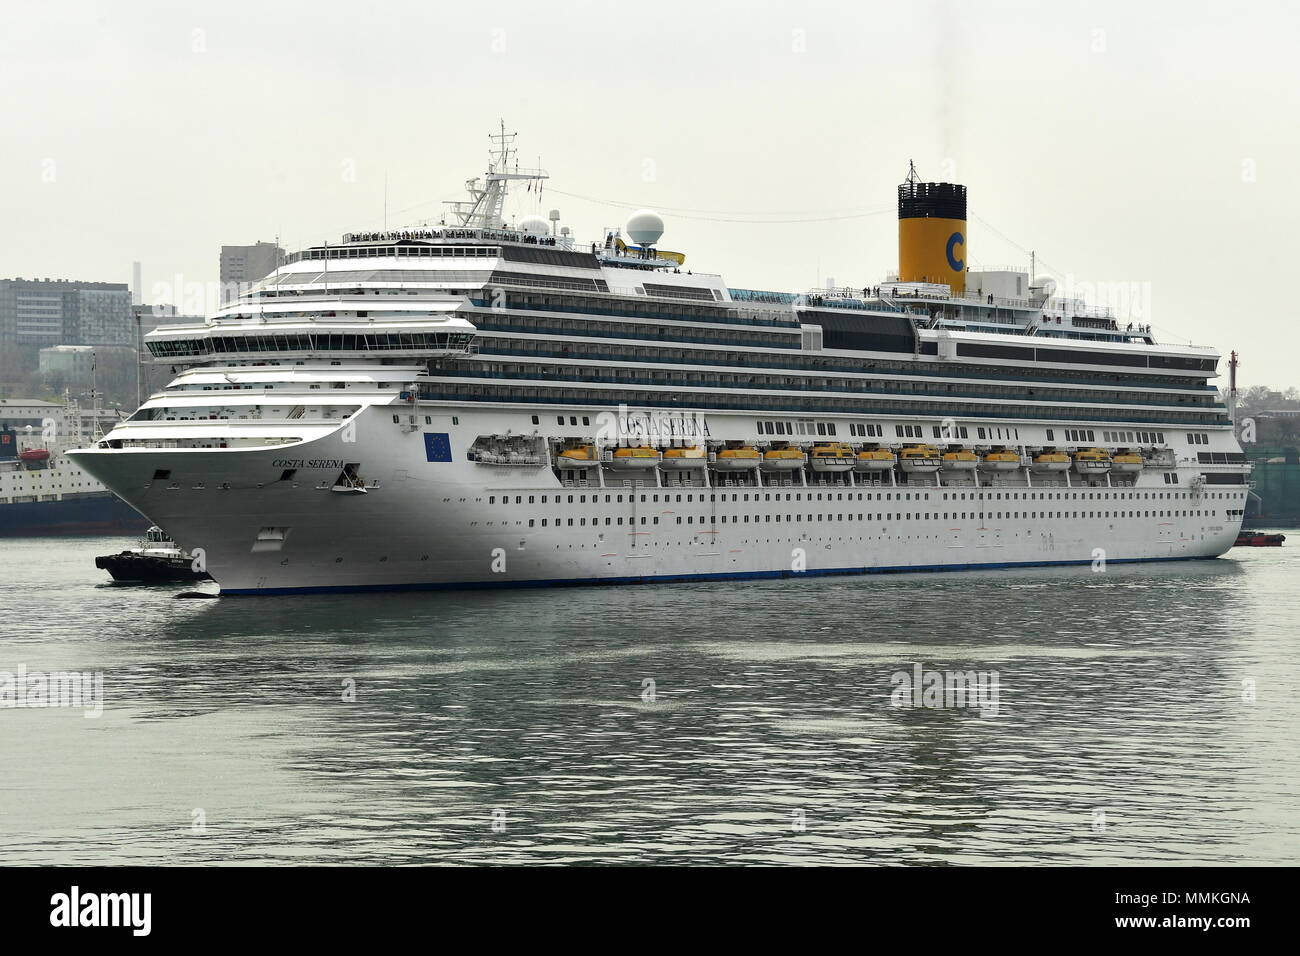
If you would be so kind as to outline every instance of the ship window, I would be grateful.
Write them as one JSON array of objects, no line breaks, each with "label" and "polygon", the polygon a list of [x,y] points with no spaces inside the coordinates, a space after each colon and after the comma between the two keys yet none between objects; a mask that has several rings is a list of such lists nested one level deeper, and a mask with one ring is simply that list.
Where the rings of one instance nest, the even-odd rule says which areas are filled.
[{"label": "ship window", "polygon": [[531,417],[531,423],[535,425],[539,424],[539,418],[536,414]]},{"label": "ship window", "polygon": [[159,469],[154,471],[153,480],[169,480],[171,473],[169,469]]}]

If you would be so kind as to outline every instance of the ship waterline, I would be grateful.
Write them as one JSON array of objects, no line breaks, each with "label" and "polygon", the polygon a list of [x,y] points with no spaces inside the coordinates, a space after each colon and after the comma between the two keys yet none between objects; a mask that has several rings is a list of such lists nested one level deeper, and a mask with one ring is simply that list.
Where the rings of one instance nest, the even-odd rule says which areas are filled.
[{"label": "ship waterline", "polygon": [[588,248],[555,229],[558,212],[507,225],[500,214],[507,182],[546,176],[518,168],[503,132],[484,183],[455,211],[459,224],[345,236],[342,244],[308,248],[200,326],[159,328],[146,339],[154,358],[180,368],[175,380],[93,447],[71,453],[76,462],[199,557],[226,594],[402,588],[604,583],[1206,558],[1224,553],[1236,538],[1249,486],[1249,468],[1212,384],[1219,356],[1212,349],[1158,343],[1148,330],[1054,293],[1051,283],[1023,273],[960,271],[960,281],[920,273],[964,245],[965,187],[909,181],[899,187],[900,218],[922,220],[936,201],[944,217],[903,232],[904,244],[940,243],[935,249],[900,249],[900,274],[884,286],[793,294],[734,289],[714,275],[684,269],[685,256],[656,250],[664,223],[644,210]]}]

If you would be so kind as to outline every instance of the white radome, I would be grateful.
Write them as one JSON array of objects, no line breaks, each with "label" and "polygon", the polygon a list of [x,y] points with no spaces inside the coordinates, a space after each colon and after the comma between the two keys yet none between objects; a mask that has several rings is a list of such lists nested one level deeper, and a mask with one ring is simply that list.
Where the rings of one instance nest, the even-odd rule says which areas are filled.
[{"label": "white radome", "polygon": [[661,237],[664,231],[664,221],[654,210],[642,209],[631,214],[626,223],[627,234],[634,242],[640,245],[647,245],[656,243]]},{"label": "white radome", "polygon": [[517,227],[520,231],[528,235],[539,236],[550,235],[550,223],[546,218],[536,215],[530,215],[524,217],[518,222]]}]

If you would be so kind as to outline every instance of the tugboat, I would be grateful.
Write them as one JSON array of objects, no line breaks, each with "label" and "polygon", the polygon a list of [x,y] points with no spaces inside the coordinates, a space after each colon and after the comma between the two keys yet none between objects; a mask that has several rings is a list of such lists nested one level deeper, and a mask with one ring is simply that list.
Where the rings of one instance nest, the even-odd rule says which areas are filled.
[{"label": "tugboat", "polygon": [[96,568],[107,570],[115,581],[134,583],[155,583],[211,580],[211,576],[205,571],[196,571],[193,566],[193,556],[183,551],[159,527],[155,526],[148,529],[138,548],[125,550],[113,555],[95,557]]},{"label": "tugboat", "polygon": [[1282,545],[1286,539],[1286,535],[1279,533],[1269,533],[1243,530],[1239,532],[1234,546],[1274,547]]}]

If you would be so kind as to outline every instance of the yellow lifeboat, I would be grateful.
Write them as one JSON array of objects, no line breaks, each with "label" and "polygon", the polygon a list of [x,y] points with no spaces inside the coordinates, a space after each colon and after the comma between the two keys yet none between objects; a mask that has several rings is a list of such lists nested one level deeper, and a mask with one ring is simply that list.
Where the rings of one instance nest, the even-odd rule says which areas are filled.
[{"label": "yellow lifeboat", "polygon": [[886,471],[892,468],[897,461],[897,457],[887,449],[877,447],[863,450],[857,454],[855,468],[858,472]]},{"label": "yellow lifeboat", "polygon": [[997,472],[1002,471],[1014,471],[1020,467],[1020,457],[1018,453],[1001,448],[988,452],[983,458],[980,467],[984,470]]},{"label": "yellow lifeboat", "polygon": [[942,456],[942,468],[946,471],[967,471],[975,469],[978,465],[980,460],[978,455],[968,449],[961,449],[945,452]]},{"label": "yellow lifeboat", "polygon": [[1084,475],[1095,474],[1104,474],[1110,471],[1112,465],[1112,461],[1108,453],[1103,449],[1095,448],[1083,448],[1076,451],[1074,455],[1074,467],[1077,472]]},{"label": "yellow lifeboat", "polygon": [[759,466],[761,459],[759,452],[751,446],[743,445],[734,447],[724,448],[718,451],[714,463],[716,469],[726,471],[736,471],[751,470]]},{"label": "yellow lifeboat", "polygon": [[613,470],[644,470],[658,466],[660,455],[656,449],[648,446],[632,446],[630,447],[621,447],[614,449],[609,459],[605,461],[606,466]]},{"label": "yellow lifeboat", "polygon": [[1121,449],[1111,457],[1112,466],[1110,470],[1114,473],[1122,473],[1129,474],[1141,472],[1145,465],[1143,458],[1138,454],[1125,449]]},{"label": "yellow lifeboat", "polygon": [[557,457],[557,467],[562,469],[589,468],[599,464],[594,446],[588,444],[567,448],[560,451]]},{"label": "yellow lifeboat", "polygon": [[845,472],[853,469],[856,463],[856,457],[852,448],[848,445],[840,443],[817,444],[812,447],[809,460],[813,470],[819,472]]},{"label": "yellow lifeboat", "polygon": [[1042,450],[1032,458],[1031,468],[1034,472],[1045,473],[1061,472],[1068,471],[1071,465],[1070,455],[1048,448]]},{"label": "yellow lifeboat", "polygon": [[932,473],[939,470],[942,465],[942,458],[938,450],[931,445],[908,445],[900,449],[898,456],[899,466],[904,472],[921,473]]},{"label": "yellow lifeboat", "polygon": [[782,446],[769,448],[763,455],[762,462],[762,469],[772,471],[787,471],[796,470],[802,467],[805,460],[803,452],[797,447]]},{"label": "yellow lifeboat", "polygon": [[664,449],[662,464],[664,468],[672,470],[692,469],[703,467],[707,462],[707,454],[704,448],[700,446],[689,446]]}]

